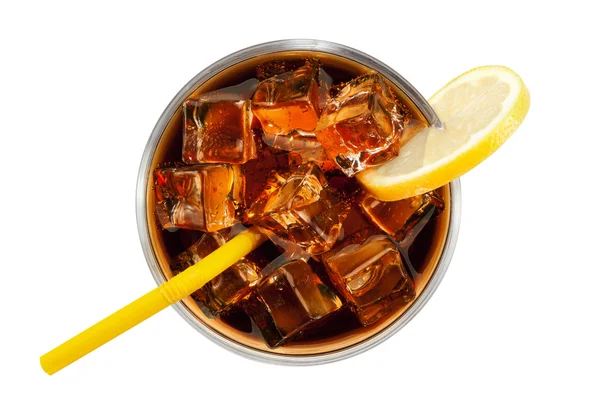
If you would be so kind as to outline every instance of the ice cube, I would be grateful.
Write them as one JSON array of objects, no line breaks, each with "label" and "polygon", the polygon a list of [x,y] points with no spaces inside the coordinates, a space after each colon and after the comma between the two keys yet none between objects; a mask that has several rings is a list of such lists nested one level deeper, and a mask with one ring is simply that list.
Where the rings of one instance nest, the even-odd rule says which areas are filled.
[{"label": "ice cube", "polygon": [[299,130],[294,130],[287,134],[266,134],[261,128],[261,135],[263,142],[273,149],[290,152],[290,164],[297,165],[310,161],[314,161],[325,171],[333,170],[337,167],[329,157],[313,132],[306,132]]},{"label": "ice cube", "polygon": [[292,133],[285,135],[267,135],[263,132],[262,136],[263,140],[268,146],[287,151],[301,151],[317,149],[322,149],[322,145],[317,139],[314,133],[300,131],[295,129]]},{"label": "ice cube", "polygon": [[335,242],[340,232],[341,225],[349,210],[349,204],[334,192],[329,186],[324,174],[314,162],[308,162],[291,171],[272,171],[268,178],[266,186],[263,191],[247,211],[246,217],[250,223],[268,229],[281,238],[295,243],[312,254],[319,254],[329,249]]},{"label": "ice cube", "polygon": [[322,255],[322,260],[333,283],[355,312],[361,323],[366,326],[372,324],[391,311],[398,305],[407,304],[414,299],[415,295],[414,285],[406,270],[399,252],[394,241],[384,235],[365,235],[357,233],[329,252]]},{"label": "ice cube", "polygon": [[327,172],[335,170],[337,167],[335,163],[329,157],[319,142],[319,146],[291,151],[288,158],[290,166],[298,166],[305,163],[311,162],[311,161],[317,164],[321,170]]},{"label": "ice cube", "polygon": [[252,99],[252,110],[261,123],[267,143],[279,140],[276,136],[290,137],[296,135],[300,136],[307,132],[311,132],[316,128],[319,118],[320,110],[327,100],[331,78],[315,63],[310,62],[296,70],[280,74],[260,82]]},{"label": "ice cube", "polygon": [[[194,293],[192,297],[204,306],[209,316],[215,316],[228,310],[249,294],[259,282],[261,277],[260,267],[250,260],[243,258],[234,264]],[[206,233],[195,243],[171,261],[171,269],[175,272],[181,272],[207,256],[226,242],[226,237],[220,233]]]},{"label": "ice cube", "polygon": [[338,242],[345,240],[349,237],[359,232],[365,231],[367,229],[373,231],[373,233],[379,233],[372,230],[372,226],[368,219],[364,216],[358,206],[352,205],[349,213],[347,218],[343,221],[342,228],[340,235],[338,238]]},{"label": "ice cube", "polygon": [[369,220],[385,232],[391,235],[404,246],[410,245],[418,234],[430,220],[444,210],[444,201],[434,190],[427,193],[399,201],[389,202],[380,201],[368,194],[363,194],[359,201],[359,205],[362,211]]},{"label": "ice cube", "polygon": [[167,168],[159,168],[155,170],[155,189],[157,201],[157,216],[165,230],[174,227],[212,232],[231,226],[237,222],[236,211],[237,205],[243,202],[244,178],[239,166],[224,164],[206,164],[194,166]]},{"label": "ice cube", "polygon": [[183,149],[183,161],[188,164],[209,163],[220,163],[243,164],[249,160],[257,157],[254,138],[251,128],[253,115],[251,111],[251,97],[259,80],[252,79],[238,85],[203,94],[197,97],[186,100],[183,106],[184,118]]},{"label": "ice cube", "polygon": [[403,136],[403,128],[410,118],[408,112],[396,101],[394,96],[382,77],[374,72],[353,79],[334,97],[328,101],[322,111],[319,123],[315,133],[329,155],[337,164],[344,173],[351,176],[367,168],[384,163],[398,154],[399,148],[408,138]]},{"label": "ice cube", "polygon": [[289,153],[282,150],[278,150],[268,146],[262,142],[258,142],[257,145],[258,158],[249,161],[243,165],[244,175],[246,177],[245,200],[246,205],[252,204],[264,189],[271,171],[287,169],[289,165]]},{"label": "ice cube", "polygon": [[310,161],[314,162],[324,171],[330,171],[336,168],[334,163],[327,156],[320,144],[313,149],[309,148],[304,150],[286,151],[271,147],[259,141],[257,145],[258,158],[249,161],[243,165],[244,175],[246,177],[245,204],[248,205],[252,204],[264,189],[270,174],[273,170],[284,170],[290,167],[297,167]]},{"label": "ice cube", "polygon": [[[365,229],[372,228],[372,225],[368,219],[363,214],[359,206],[353,200],[347,218],[343,221],[341,233],[338,238],[338,241],[344,240],[355,233]],[[364,193],[356,181],[356,179],[348,177],[339,170],[336,170],[327,174],[329,185],[335,189],[344,196],[349,199],[356,199],[359,194]]]},{"label": "ice cube", "polygon": [[306,330],[317,325],[319,321],[341,308],[343,303],[336,294],[314,273],[309,265],[303,260],[294,260],[282,266],[262,281],[258,286],[247,307],[248,312],[261,331],[267,344],[271,347],[277,347]]}]

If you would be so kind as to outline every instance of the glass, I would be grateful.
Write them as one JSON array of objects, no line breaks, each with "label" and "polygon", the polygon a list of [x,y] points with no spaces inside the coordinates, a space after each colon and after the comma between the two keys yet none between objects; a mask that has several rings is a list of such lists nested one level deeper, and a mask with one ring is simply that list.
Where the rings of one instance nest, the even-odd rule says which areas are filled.
[{"label": "glass", "polygon": [[[226,71],[228,76],[234,76],[237,69],[244,64],[253,63],[257,65],[263,60],[271,58],[299,57],[315,54],[326,63],[332,60],[341,60],[360,73],[373,69],[383,75],[393,87],[395,93],[409,108],[411,112],[422,117],[429,124],[438,125],[439,121],[423,97],[397,73],[382,63],[363,53],[347,47],[327,42],[311,40],[288,40],[263,44],[239,51],[213,64],[196,76],[181,90],[164,111],[151,135],[143,156],[137,185],[137,219],[143,250],[153,275],[158,283],[165,282],[170,273],[164,250],[153,233],[150,211],[154,200],[150,177],[159,160],[164,160],[168,152],[181,147],[181,139],[177,142],[175,132],[181,116],[181,104],[193,94],[203,93],[236,83],[219,80],[219,73]],[[361,333],[339,338],[333,344],[314,346],[310,345],[285,347],[272,350],[247,342],[236,336],[226,334],[224,326],[204,318],[192,301],[185,300],[174,307],[193,326],[210,339],[230,350],[249,358],[283,364],[316,364],[334,361],[360,353],[388,338],[406,324],[424,305],[440,282],[452,256],[458,231],[460,207],[460,184],[456,181],[439,190],[446,203],[446,209],[441,215],[442,224],[434,233],[440,237],[433,238],[442,244],[432,253],[414,255],[429,267],[429,275],[416,284],[417,299],[406,308],[399,310],[380,323]],[[196,234],[191,232],[188,243],[182,243],[181,252],[198,240],[201,233]]]}]

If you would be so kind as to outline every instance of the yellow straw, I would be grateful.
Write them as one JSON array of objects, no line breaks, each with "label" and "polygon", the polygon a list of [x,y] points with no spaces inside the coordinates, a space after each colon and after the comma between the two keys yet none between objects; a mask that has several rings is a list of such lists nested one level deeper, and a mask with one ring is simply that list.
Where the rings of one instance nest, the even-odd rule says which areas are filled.
[{"label": "yellow straw", "polygon": [[77,360],[172,304],[196,291],[237,261],[255,249],[267,239],[257,228],[253,227],[241,233],[215,251],[172,279],[146,294],[47,353],[39,359],[43,370],[51,375]]}]

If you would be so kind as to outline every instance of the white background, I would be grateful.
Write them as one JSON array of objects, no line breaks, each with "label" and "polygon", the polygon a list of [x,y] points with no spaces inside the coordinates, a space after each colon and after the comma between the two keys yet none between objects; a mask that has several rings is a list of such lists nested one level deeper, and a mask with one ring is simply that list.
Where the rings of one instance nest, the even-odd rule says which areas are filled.
[{"label": "white background", "polygon": [[[592,2],[488,2],[474,1],[386,3],[371,1],[341,8],[322,1],[274,2],[166,2],[162,5],[101,2],[94,6],[75,3],[13,1],[0,5],[0,244],[3,276],[0,291],[0,399],[241,398],[294,398],[515,399],[549,398],[596,399],[600,398],[600,256],[598,172],[600,168],[598,25]],[[462,179],[463,201],[462,223],[456,253],[444,281],[426,307],[404,330],[380,346],[352,359],[325,366],[298,368],[265,365],[235,356],[204,339],[170,308],[50,378],[39,368],[38,356],[155,286],[142,255],[136,228],[134,202],[137,169],[147,138],[164,107],[188,80],[212,62],[239,49],[265,41],[296,37],[319,38],[361,49],[396,69],[427,97],[457,75],[477,65],[504,64],[519,72],[531,91],[531,108],[524,124],[502,149]]]}]

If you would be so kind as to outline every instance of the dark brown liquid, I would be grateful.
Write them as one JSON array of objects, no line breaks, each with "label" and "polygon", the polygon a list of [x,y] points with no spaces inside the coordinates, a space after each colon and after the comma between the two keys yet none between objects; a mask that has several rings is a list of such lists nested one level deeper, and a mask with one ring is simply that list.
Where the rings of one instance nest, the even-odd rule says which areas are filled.
[{"label": "dark brown liquid", "polygon": [[[300,338],[275,349],[268,348],[250,319],[241,309],[234,308],[228,315],[212,319],[207,317],[191,297],[182,302],[199,321],[223,336],[249,347],[264,351],[285,354],[319,354],[344,348],[363,341],[383,330],[400,317],[413,303],[400,307],[370,326],[364,328],[347,307],[328,318],[325,324],[305,334]],[[240,83],[251,78],[263,78],[277,68],[289,70],[302,65],[307,58],[317,58],[336,84],[345,82],[371,70],[362,64],[329,54],[309,52],[285,52],[255,58],[232,67],[210,79],[195,91],[192,96]],[[451,202],[449,185],[437,190],[447,204],[445,210],[426,225],[411,246],[402,252],[409,273],[414,281],[417,299],[427,285],[439,261],[447,235]],[[155,197],[151,176],[147,190],[147,215],[152,245],[166,279],[174,276],[169,266],[171,260],[199,239],[204,232],[180,229],[172,233],[162,229],[156,218]],[[182,155],[182,142],[183,120],[181,107],[172,117],[156,149],[152,164],[152,169],[167,162],[180,162]],[[370,224],[365,217],[354,209],[344,223],[345,236]],[[353,185],[352,181],[335,172],[327,174],[331,185],[342,192],[347,185]],[[272,260],[281,253],[273,244],[267,243],[254,253],[267,260]],[[390,83],[396,96],[408,107],[414,118],[425,120],[406,96]],[[324,282],[328,283],[329,279],[316,263],[314,268]]]}]

